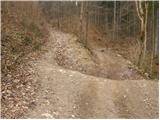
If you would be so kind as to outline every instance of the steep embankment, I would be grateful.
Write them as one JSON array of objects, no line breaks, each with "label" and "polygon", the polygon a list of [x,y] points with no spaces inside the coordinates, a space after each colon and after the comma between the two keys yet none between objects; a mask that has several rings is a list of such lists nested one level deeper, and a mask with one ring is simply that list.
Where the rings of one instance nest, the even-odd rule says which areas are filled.
[{"label": "steep embankment", "polygon": [[65,34],[61,32],[54,30],[53,31],[51,34],[51,35],[53,39],[53,44],[54,50],[53,52],[55,56],[54,57],[58,65],[74,70],[77,70],[83,73],[96,76],[113,79],[144,79],[135,71],[133,66],[131,62],[128,61],[118,54],[114,53],[112,50],[104,48],[98,47],[95,45],[88,49],[85,48],[82,43],[79,42],[77,37],[73,35],[69,34]]},{"label": "steep embankment", "polygon": [[[46,41],[47,35],[46,25],[44,20],[41,15],[41,12],[36,4],[37,3],[29,2],[19,2],[3,1],[2,4],[2,12],[1,10],[2,15],[1,38],[1,65],[2,69],[1,80],[1,87],[2,96],[1,101],[2,105],[1,110],[2,115],[1,113],[2,118],[17,118],[21,116],[27,111],[29,106],[31,106],[32,103],[34,99],[34,95],[37,87],[37,83],[35,83],[31,76],[34,74],[28,63],[28,62],[37,57],[37,53],[40,52],[41,45],[42,47]],[[35,11],[35,10],[39,12],[35,12]]]},{"label": "steep embankment", "polygon": [[[36,74],[37,74],[34,79],[40,82],[41,85],[39,90],[34,104],[36,105],[31,111],[22,118],[158,118],[158,82],[154,81],[144,80],[113,80],[97,77],[92,76],[80,73],[79,69],[84,67],[88,70],[88,64],[93,66],[96,62],[89,57],[91,53],[82,48],[79,43],[75,44],[70,43],[76,43],[71,40],[76,38],[71,35],[54,30],[50,31],[50,38],[46,47],[44,47],[45,53],[38,60],[31,62],[33,68]],[[79,71],[73,71],[65,69],[61,67],[56,64],[57,60],[60,65],[67,67],[71,65],[70,69],[74,69]],[[62,48],[57,49],[55,45],[65,45],[61,47]],[[63,50],[58,54],[54,54],[59,50]],[[90,66],[92,71],[97,69],[95,69]],[[98,70],[94,72],[98,72],[99,68],[96,66]],[[114,61],[117,58],[113,58]],[[79,67],[74,65],[80,65]],[[64,48],[69,48],[64,50]],[[57,57],[61,58],[56,59]],[[68,43],[65,42],[68,41]],[[81,64],[84,63],[84,65]],[[115,73],[116,76],[116,70]]]}]

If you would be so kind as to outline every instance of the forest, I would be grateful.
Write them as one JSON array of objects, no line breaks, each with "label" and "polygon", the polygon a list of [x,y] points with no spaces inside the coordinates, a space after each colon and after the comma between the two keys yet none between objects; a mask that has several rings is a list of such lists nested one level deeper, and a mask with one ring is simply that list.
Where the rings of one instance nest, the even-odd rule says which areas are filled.
[{"label": "forest", "polygon": [[73,119],[89,119],[126,118],[130,119],[133,118],[154,119],[159,117],[159,39],[159,1],[78,1],[71,0],[69,1],[1,1],[1,118],[8,119],[22,118],[27,119],[37,118],[46,119],[56,119],[60,118]]}]

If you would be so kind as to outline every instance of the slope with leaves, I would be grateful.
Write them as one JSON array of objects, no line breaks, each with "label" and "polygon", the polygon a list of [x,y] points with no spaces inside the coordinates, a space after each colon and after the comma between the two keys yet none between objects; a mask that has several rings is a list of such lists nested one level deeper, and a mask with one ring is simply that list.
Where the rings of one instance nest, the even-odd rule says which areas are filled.
[{"label": "slope with leaves", "polygon": [[45,38],[47,34],[45,31],[46,31],[44,24],[45,21],[41,18],[41,14],[39,13],[34,13],[35,9],[38,9],[36,5],[37,4],[33,5],[29,2],[25,3],[21,2],[2,2],[2,14],[1,41],[2,48],[1,55],[2,59],[1,63],[2,67],[2,109],[2,117],[5,118],[16,118],[22,115],[28,108],[27,106],[31,105],[34,99],[33,97],[37,85],[36,84],[30,76],[35,72],[29,67],[28,60],[29,59],[35,58],[35,56],[39,51],[41,47],[45,42]]}]

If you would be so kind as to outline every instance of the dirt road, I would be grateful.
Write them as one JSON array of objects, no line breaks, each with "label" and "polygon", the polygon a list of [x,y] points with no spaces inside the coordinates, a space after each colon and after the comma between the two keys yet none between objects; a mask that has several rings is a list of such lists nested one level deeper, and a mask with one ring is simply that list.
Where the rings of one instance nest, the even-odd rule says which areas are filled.
[{"label": "dirt road", "polygon": [[[57,39],[57,44],[61,44],[60,41],[63,41],[61,36],[66,39],[71,37],[67,34],[59,32],[52,31],[50,39],[47,45],[43,48],[48,51],[38,60],[32,62],[32,66],[37,74],[34,78],[40,83],[39,90],[35,102],[35,106],[22,118],[158,118],[158,82],[149,80],[117,80],[98,77],[98,75],[91,72],[93,66],[95,65],[93,60],[92,62],[89,57],[86,58],[91,68],[89,69],[85,68],[86,64],[82,67],[76,68],[74,64],[73,67],[70,63],[70,59],[74,58],[72,53],[72,56],[68,56],[67,62],[63,62],[62,67],[59,66],[55,57],[55,51],[58,51],[55,47],[55,39]],[[127,67],[117,66],[118,71],[114,65],[114,67],[109,67],[116,69],[110,74],[110,78],[118,77],[118,73],[123,73],[123,70],[127,68]],[[75,54],[78,50],[73,48],[78,45],[70,44],[70,48],[67,52],[74,50]],[[76,63],[73,59],[72,64],[78,63],[83,59],[79,58]],[[78,58],[84,52],[83,50],[75,57]],[[137,74],[130,71],[128,76],[131,76]],[[115,57],[111,62],[114,64]],[[70,64],[71,70],[67,69]],[[100,71],[101,66],[96,68]],[[64,55],[66,51],[62,51],[63,55]],[[120,62],[124,59],[119,58]],[[119,72],[120,67],[123,69]],[[64,39],[63,43],[67,42]],[[63,49],[67,46],[62,46]],[[95,62],[98,67],[99,64]],[[57,37],[54,37],[56,33]],[[89,54],[88,52],[84,54]],[[93,70],[97,67],[95,66]],[[79,68],[83,68],[82,70]],[[76,70],[78,71],[72,71]]]}]

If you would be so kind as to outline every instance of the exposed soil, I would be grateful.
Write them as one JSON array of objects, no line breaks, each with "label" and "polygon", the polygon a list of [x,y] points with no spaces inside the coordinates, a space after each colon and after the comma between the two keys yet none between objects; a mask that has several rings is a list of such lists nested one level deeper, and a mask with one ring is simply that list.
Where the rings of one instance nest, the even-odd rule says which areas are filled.
[{"label": "exposed soil", "polygon": [[82,43],[80,43],[77,37],[73,35],[69,34],[66,34],[55,30],[54,29],[52,34],[51,34],[53,42],[53,48],[54,58],[58,64],[59,65],[73,70],[77,70],[83,73],[100,77],[108,78],[113,79],[143,79],[143,77],[134,69],[133,64],[125,59],[120,55],[115,53],[115,52],[110,49],[104,47],[103,44],[98,44],[102,41],[95,41],[89,42],[92,44],[88,44],[88,49],[84,47]]},{"label": "exposed soil", "polygon": [[40,88],[37,94],[34,107],[31,107],[30,111],[24,116],[21,118],[158,118],[159,113],[158,110],[158,81],[146,80],[141,76],[132,68],[132,64],[121,56],[108,49],[102,48],[101,49],[97,48],[88,50],[77,40],[76,36],[69,34],[63,33],[59,31],[53,29],[50,33],[50,38],[47,45],[44,48],[45,54],[42,55],[41,58],[32,62],[32,66],[36,74],[34,77],[34,79],[40,82]]}]

